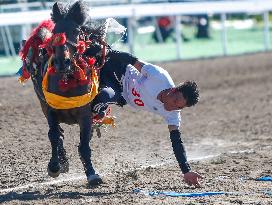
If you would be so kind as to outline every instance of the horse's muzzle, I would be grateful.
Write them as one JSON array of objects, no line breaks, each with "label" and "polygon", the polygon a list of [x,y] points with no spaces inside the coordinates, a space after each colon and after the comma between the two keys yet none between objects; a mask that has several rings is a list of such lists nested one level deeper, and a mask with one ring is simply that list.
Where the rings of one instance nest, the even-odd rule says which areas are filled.
[{"label": "horse's muzzle", "polygon": [[55,58],[54,61],[54,66],[57,72],[61,73],[65,73],[70,71],[71,69],[71,60],[68,58],[62,60]]}]

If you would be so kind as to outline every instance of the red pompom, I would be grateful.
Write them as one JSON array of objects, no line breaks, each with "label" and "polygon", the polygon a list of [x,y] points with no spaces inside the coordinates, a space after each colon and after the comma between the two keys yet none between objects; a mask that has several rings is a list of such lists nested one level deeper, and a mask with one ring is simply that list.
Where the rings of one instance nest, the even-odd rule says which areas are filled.
[{"label": "red pompom", "polygon": [[65,33],[57,33],[59,34],[54,34],[51,39],[52,39],[52,46],[57,46],[64,45],[66,41],[66,37]]},{"label": "red pompom", "polygon": [[69,87],[68,82],[62,79],[61,81],[60,79],[58,83],[60,91],[65,92],[69,89]]},{"label": "red pompom", "polygon": [[92,66],[95,64],[96,60],[94,57],[88,59],[88,63],[91,67]]},{"label": "red pompom", "polygon": [[86,50],[86,45],[84,41],[78,41],[77,47],[77,51],[79,54],[83,54]]}]

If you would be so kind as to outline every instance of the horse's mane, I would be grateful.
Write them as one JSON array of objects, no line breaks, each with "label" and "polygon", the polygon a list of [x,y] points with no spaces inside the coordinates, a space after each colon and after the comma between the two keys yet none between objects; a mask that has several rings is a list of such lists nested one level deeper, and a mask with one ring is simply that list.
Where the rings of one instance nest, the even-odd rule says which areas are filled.
[{"label": "horse's mane", "polygon": [[62,20],[71,20],[75,22],[76,24],[80,26],[81,31],[88,35],[89,39],[98,43],[104,38],[106,34],[105,31],[105,26],[106,25],[101,22],[97,21],[92,21],[91,17],[89,15],[89,8],[87,3],[85,2],[80,0],[71,5],[65,5],[59,2],[55,3],[52,9],[51,18],[54,23],[57,23]]},{"label": "horse's mane", "polygon": [[105,24],[94,23],[91,19],[88,19],[85,24],[81,27],[82,31],[88,33],[90,35],[90,39],[95,40],[93,41],[98,41],[102,39],[106,34]]}]

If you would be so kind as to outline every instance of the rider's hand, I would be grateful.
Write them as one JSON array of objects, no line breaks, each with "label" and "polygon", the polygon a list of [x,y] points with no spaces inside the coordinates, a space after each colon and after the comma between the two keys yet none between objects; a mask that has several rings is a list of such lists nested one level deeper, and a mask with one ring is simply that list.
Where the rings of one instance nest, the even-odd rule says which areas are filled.
[{"label": "rider's hand", "polygon": [[199,179],[202,179],[203,177],[197,173],[195,172],[188,172],[184,174],[184,179],[185,183],[186,183],[191,186],[198,187],[200,187]]}]

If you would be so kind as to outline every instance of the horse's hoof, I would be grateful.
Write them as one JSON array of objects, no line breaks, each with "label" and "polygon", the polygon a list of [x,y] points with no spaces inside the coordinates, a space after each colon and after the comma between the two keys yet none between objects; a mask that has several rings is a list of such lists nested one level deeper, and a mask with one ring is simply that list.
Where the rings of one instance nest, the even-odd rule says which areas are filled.
[{"label": "horse's hoof", "polygon": [[102,180],[99,175],[95,174],[91,175],[90,175],[87,177],[88,183],[90,186],[94,186],[98,185],[102,183]]},{"label": "horse's hoof", "polygon": [[47,170],[49,176],[55,178],[59,176],[61,172],[60,173],[60,169],[61,171],[59,163],[53,162],[55,163],[49,162]]},{"label": "horse's hoof", "polygon": [[52,172],[48,166],[47,172],[48,170],[48,174],[50,177],[57,178],[60,174],[61,173],[60,170],[56,172]]}]

